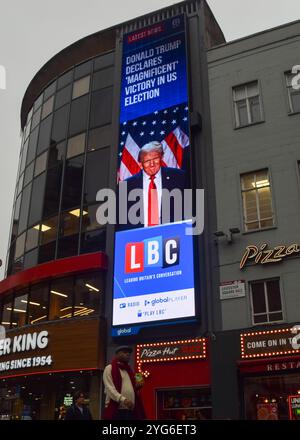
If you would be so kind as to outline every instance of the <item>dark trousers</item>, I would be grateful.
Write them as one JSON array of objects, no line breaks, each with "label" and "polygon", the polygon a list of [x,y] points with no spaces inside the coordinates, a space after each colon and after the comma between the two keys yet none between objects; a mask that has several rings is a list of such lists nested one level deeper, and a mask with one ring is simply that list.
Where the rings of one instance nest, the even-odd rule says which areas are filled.
[{"label": "dark trousers", "polygon": [[114,418],[114,420],[132,420],[134,419],[133,415],[133,411],[125,409],[118,409],[118,410]]}]

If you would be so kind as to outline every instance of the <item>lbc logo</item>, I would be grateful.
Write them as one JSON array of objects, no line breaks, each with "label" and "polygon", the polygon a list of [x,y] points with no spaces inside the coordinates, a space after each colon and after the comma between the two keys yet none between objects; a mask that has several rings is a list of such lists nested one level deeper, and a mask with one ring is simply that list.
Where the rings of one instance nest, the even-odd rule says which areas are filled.
[{"label": "lbc logo", "polygon": [[163,267],[164,268],[179,264],[180,246],[180,238],[176,237],[164,239],[161,235],[150,239],[146,239],[141,242],[129,243],[126,244],[125,255],[125,273],[130,273],[143,272],[145,268]]}]

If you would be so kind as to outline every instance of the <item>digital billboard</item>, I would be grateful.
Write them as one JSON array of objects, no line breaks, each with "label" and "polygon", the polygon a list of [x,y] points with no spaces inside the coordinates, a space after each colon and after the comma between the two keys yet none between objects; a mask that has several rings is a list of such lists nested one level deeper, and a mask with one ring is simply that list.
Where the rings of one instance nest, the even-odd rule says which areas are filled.
[{"label": "digital billboard", "polygon": [[148,228],[141,228],[116,232],[113,303],[113,326],[132,324],[145,323],[191,317],[195,316],[195,303],[193,257],[193,236],[184,234],[187,222],[171,223]]},{"label": "digital billboard", "polygon": [[[120,103],[118,162],[118,209],[115,242],[113,300],[113,335],[133,334],[128,330],[128,325],[138,328],[139,324],[148,325],[155,323],[195,317],[193,237],[186,235],[187,218],[192,218],[183,215],[178,217],[176,209],[184,206],[185,189],[190,188],[190,150],[187,61],[185,19],[184,15],[180,15],[123,36]],[[165,195],[175,189],[179,192],[180,200],[179,204],[170,205],[169,216],[165,217]],[[140,191],[140,208],[133,211],[135,200],[129,195],[136,190]],[[140,220],[132,221],[130,215],[132,211],[140,214]],[[124,203],[126,197],[126,207],[123,211]],[[124,222],[124,210],[127,215]]]}]

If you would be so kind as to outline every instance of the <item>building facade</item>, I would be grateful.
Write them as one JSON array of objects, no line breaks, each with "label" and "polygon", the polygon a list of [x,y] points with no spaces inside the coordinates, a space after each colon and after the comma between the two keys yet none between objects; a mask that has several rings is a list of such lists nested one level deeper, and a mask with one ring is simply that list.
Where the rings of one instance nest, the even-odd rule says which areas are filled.
[{"label": "building facade", "polygon": [[[102,371],[113,355],[115,346],[125,343],[135,347],[135,369],[144,374],[145,384],[142,392],[148,418],[181,420],[221,418],[289,418],[296,414],[299,385],[297,349],[293,347],[289,332],[298,319],[299,229],[297,218],[300,209],[299,178],[299,93],[292,87],[294,75],[291,71],[299,51],[299,22],[226,44],[223,34],[206,3],[201,0],[187,1],[89,36],[75,43],[56,55],[36,74],[25,93],[21,110],[22,141],[7,262],[7,276],[0,284],[0,321],[7,334],[0,342],[0,413],[3,418],[55,419],[60,417],[63,406],[71,405],[73,391],[82,390],[88,394],[93,418],[101,417],[103,406]],[[184,24],[187,71],[189,124],[186,133],[190,140],[191,152],[189,173],[192,188],[204,188],[204,233],[193,238],[193,251],[185,258],[194,274],[195,313],[191,316],[178,314],[179,319],[157,320],[147,325],[116,325],[114,271],[123,255],[115,241],[115,225],[100,223],[98,214],[101,203],[97,192],[105,188],[116,190],[119,167],[120,123],[122,119],[122,62],[127,43],[167,30],[170,22],[177,26],[181,19]],[[268,249],[281,252],[279,257],[272,254],[270,262],[263,260]],[[129,311],[129,304],[124,302],[119,307]]]},{"label": "building facade", "polygon": [[299,118],[300,104],[296,73],[293,69],[298,63],[300,24],[295,22],[208,50],[208,63],[217,209],[217,229],[216,244],[219,250],[220,283],[222,292],[218,292],[214,309],[216,313],[215,352],[216,358],[212,360],[215,392],[215,408],[217,417],[256,419],[260,418],[289,419],[290,413],[289,396],[299,394],[299,351],[291,346],[291,327],[299,323],[299,219],[300,209],[299,160]]}]

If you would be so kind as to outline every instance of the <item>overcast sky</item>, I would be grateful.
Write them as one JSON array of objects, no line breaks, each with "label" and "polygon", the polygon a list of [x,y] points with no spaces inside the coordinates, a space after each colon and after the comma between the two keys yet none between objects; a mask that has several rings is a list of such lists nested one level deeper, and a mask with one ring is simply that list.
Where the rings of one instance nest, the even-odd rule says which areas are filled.
[{"label": "overcast sky", "polygon": [[[22,98],[30,81],[38,70],[55,54],[73,42],[87,35],[149,12],[178,2],[165,0],[86,0],[53,0],[49,2],[38,0],[0,0],[0,66],[5,66],[7,78],[7,90],[0,90],[0,257],[3,261],[3,265],[0,269],[0,280],[4,275],[4,269],[7,247],[20,144],[20,109]],[[292,21],[300,19],[300,0],[207,0],[228,41],[248,35]]]}]

